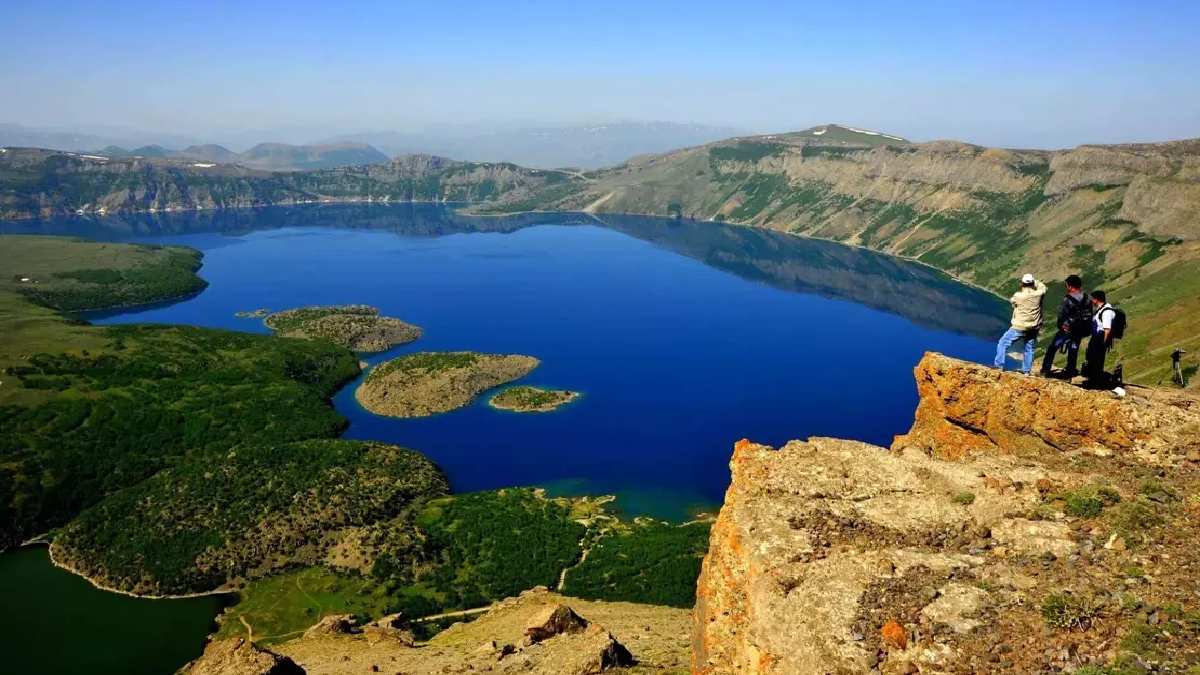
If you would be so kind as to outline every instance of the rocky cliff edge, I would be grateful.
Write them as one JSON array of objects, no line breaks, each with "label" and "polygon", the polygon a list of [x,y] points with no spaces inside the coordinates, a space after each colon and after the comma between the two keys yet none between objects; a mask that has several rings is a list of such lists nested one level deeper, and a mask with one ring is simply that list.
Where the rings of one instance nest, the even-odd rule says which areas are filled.
[{"label": "rocky cliff edge", "polygon": [[1062,383],[1003,373],[929,353],[916,369],[920,403],[912,430],[887,449],[853,441],[819,438],[791,442],[778,449],[743,440],[734,447],[731,484],[713,532],[698,587],[693,629],[693,673],[716,674],[1071,672],[1084,666],[1142,668],[1136,672],[1185,672],[1200,661],[1200,590],[1195,581],[1200,570],[1200,506],[1194,496],[1200,483],[1200,400],[1182,394],[1134,388],[1125,400]]}]

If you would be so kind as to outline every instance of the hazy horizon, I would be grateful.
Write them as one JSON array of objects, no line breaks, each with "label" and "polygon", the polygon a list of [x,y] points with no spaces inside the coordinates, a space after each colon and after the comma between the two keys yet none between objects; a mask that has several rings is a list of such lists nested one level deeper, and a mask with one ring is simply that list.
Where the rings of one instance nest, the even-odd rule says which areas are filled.
[{"label": "hazy horizon", "polygon": [[542,2],[450,9],[435,3],[361,3],[348,8],[302,2],[276,6],[129,2],[119,6],[66,2],[48,6],[20,3],[7,9],[7,43],[0,61],[0,122],[80,133],[112,128],[220,143],[305,142],[364,132],[470,128],[486,130],[641,121],[692,123],[762,133],[792,131],[830,122],[878,130],[920,141],[949,138],[993,146],[1038,148],[1200,137],[1200,91],[1193,82],[1200,63],[1192,32],[1200,17],[1200,6],[1184,3],[1013,3],[1004,7],[962,7],[950,2],[897,9],[883,2],[856,7],[748,2],[732,10],[715,3],[615,3],[590,9]]}]

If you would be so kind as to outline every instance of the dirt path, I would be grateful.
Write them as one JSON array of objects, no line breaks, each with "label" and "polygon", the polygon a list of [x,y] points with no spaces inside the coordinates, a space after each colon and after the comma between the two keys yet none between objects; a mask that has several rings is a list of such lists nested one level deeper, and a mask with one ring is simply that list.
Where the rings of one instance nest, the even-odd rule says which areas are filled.
[{"label": "dirt path", "polygon": [[247,631],[247,642],[252,643],[254,642],[254,636],[253,629],[250,623],[246,620],[244,616],[240,615],[237,617]]},{"label": "dirt path", "polygon": [[555,591],[561,592],[565,584],[566,576],[569,570],[576,568],[583,564],[586,560],[591,549],[590,547],[583,549],[579,561],[573,565],[562,569]]},{"label": "dirt path", "polygon": [[583,208],[583,212],[591,214],[596,212],[598,208],[615,196],[615,191],[608,193],[589,204]]},{"label": "dirt path", "polygon": [[488,606],[442,613],[438,614],[430,615],[414,619],[413,622],[420,623],[449,618],[481,614],[489,610],[493,606],[489,605]]}]

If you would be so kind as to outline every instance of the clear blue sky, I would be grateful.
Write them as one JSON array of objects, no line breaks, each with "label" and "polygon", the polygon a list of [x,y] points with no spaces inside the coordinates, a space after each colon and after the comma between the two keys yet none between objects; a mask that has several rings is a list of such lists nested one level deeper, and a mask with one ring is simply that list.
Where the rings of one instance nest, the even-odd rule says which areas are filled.
[{"label": "clear blue sky", "polygon": [[109,125],[201,135],[233,131],[302,128],[334,132],[417,128],[431,123],[586,122],[622,119],[692,121],[762,131],[797,129],[831,121],[876,128],[918,139],[955,138],[993,145],[1040,147],[1200,136],[1200,2],[1174,2],[735,2],[415,2],[36,2],[5,0],[0,32],[0,122],[66,127]]}]

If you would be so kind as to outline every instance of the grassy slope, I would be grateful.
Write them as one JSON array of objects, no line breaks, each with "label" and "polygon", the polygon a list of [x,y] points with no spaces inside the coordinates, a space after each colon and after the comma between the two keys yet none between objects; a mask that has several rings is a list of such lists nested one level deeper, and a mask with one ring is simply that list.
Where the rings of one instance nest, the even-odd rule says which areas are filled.
[{"label": "grassy slope", "polygon": [[[589,173],[587,187],[565,198],[550,193],[521,206],[546,210],[591,208],[612,213],[676,214],[763,227],[860,245],[924,262],[1007,297],[1021,272],[1031,271],[1053,283],[1046,309],[1053,311],[1062,292],[1058,282],[1071,272],[1082,272],[1088,288],[1104,288],[1130,312],[1130,338],[1118,348],[1110,366],[1121,359],[1131,380],[1152,384],[1162,380],[1173,345],[1188,347],[1200,333],[1200,313],[1189,311],[1200,284],[1200,244],[1145,234],[1136,223],[1118,218],[1127,189],[1123,186],[1086,186],[1048,197],[1045,190],[1052,174],[1049,153],[986,150],[962,145],[946,149],[895,143],[869,145],[858,138],[820,140],[803,133],[739,139],[633,160],[621,167]],[[963,161],[955,171],[943,171],[945,163]],[[503,202],[489,207],[494,211],[508,210]],[[988,190],[976,185],[1004,186]]]},{"label": "grassy slope", "polygon": [[[200,264],[200,252],[183,248],[95,243],[74,239],[30,236],[5,235],[0,243],[0,327],[0,369],[23,362],[28,355],[40,352],[69,352],[77,354],[84,349],[99,349],[104,341],[99,331],[82,327],[64,318],[57,310],[92,309],[117,305],[145,303],[198,291],[207,284],[195,274]],[[21,388],[0,386],[0,404],[30,397]],[[18,281],[23,277],[30,278],[30,282]]]},{"label": "grassy slope", "polygon": [[222,636],[245,636],[247,623],[252,627],[256,644],[269,645],[297,637],[323,617],[332,614],[349,614],[374,618],[385,615],[393,600],[383,587],[370,578],[335,572],[322,567],[308,567],[293,570],[252,582],[241,593],[241,599],[223,617],[218,634]]},{"label": "grassy slope", "polygon": [[[218,451],[246,441],[281,441],[337,435],[345,424],[326,402],[337,385],[358,373],[352,354],[330,345],[187,327],[153,326],[92,327],[72,321],[34,300],[71,308],[154,301],[203,287],[194,273],[199,254],[185,249],[90,243],[58,238],[0,236],[0,256],[5,268],[41,281],[35,294],[25,293],[26,286],[10,277],[0,282],[0,367],[5,368],[0,387],[0,548],[61,525],[109,494],[133,485],[193,453]],[[85,275],[60,276],[71,271],[87,270]]]}]

